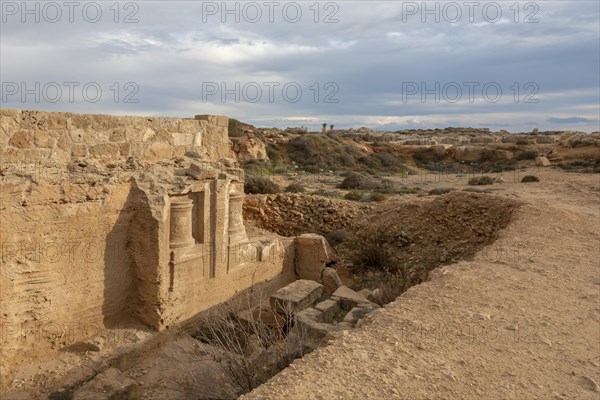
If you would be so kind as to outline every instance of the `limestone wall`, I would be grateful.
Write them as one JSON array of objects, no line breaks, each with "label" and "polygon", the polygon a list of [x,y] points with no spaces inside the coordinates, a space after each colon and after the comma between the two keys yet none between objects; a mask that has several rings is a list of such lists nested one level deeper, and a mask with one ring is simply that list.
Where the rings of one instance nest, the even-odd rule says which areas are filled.
[{"label": "limestone wall", "polygon": [[187,151],[195,151],[209,160],[216,160],[229,156],[228,121],[227,116],[199,115],[193,118],[134,117],[17,110],[3,109],[0,113],[0,156],[4,163],[18,161],[63,162],[79,158],[86,158],[105,162],[123,160],[131,156],[150,162],[183,155]]},{"label": "limestone wall", "polygon": [[[240,202],[243,198],[243,173],[231,159],[227,134],[227,117],[205,115],[190,119],[145,117],[120,117],[2,109],[0,121],[0,355],[3,360],[1,375],[6,376],[4,369],[122,325],[140,324],[157,331],[188,320],[197,314],[257,284],[270,282],[279,288],[294,279],[294,247],[292,242],[274,238],[248,239],[244,231]],[[174,230],[172,203],[182,196],[192,200],[192,210]],[[192,241],[181,248],[172,244],[183,223],[191,231]]]}]

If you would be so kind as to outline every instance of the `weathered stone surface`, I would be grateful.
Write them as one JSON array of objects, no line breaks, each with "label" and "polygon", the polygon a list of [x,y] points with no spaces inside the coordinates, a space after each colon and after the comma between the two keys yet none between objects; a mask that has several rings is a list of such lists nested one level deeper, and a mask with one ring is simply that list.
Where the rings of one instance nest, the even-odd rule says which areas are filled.
[{"label": "weathered stone surface", "polygon": [[377,288],[376,290],[375,288],[367,298],[370,301],[376,304],[381,305],[383,304],[383,294],[381,289]]},{"label": "weathered stone surface", "polygon": [[239,138],[235,138],[231,140],[232,146],[232,150],[235,154],[238,161],[242,162],[252,160],[268,160],[265,142],[250,136],[243,136]]},{"label": "weathered stone surface", "polygon": [[172,157],[172,153],[173,149],[169,143],[161,142],[154,142],[149,145],[146,149],[144,154],[146,159],[151,161],[163,159],[168,159]]},{"label": "weathered stone surface", "polygon": [[332,299],[339,299],[342,308],[348,310],[353,308],[359,305],[368,305],[372,304],[369,300],[360,294],[354,291],[346,286],[341,286],[332,294]]},{"label": "weathered stone surface", "polygon": [[270,308],[263,307],[259,306],[251,310],[243,310],[237,314],[239,321],[243,323],[246,327],[251,328],[257,323],[261,323],[270,327],[278,329],[283,329],[286,323],[285,318],[279,314],[275,312]]},{"label": "weathered stone surface", "polygon": [[541,156],[537,157],[536,156],[535,162],[536,166],[548,167],[552,165],[551,164],[547,157]]},{"label": "weathered stone surface", "polygon": [[297,255],[296,274],[302,279],[309,279],[318,282],[322,282],[322,274],[326,264],[334,259],[332,250],[324,237],[316,234],[303,234],[295,238]]},{"label": "weathered stone surface", "polygon": [[458,146],[454,148],[454,159],[457,161],[472,162],[476,162],[480,161],[486,149],[482,147],[478,146]]},{"label": "weathered stone surface", "polygon": [[343,284],[337,273],[336,269],[326,267],[323,271],[322,277],[322,281],[324,288],[324,292],[328,294],[333,294],[337,289],[343,285]]},{"label": "weathered stone surface", "polygon": [[271,306],[274,311],[286,314],[295,314],[305,309],[315,302],[321,295],[323,290],[323,285],[313,281],[301,279],[296,281],[277,291],[271,296],[270,301]]},{"label": "weathered stone surface", "polygon": [[73,400],[97,400],[101,395],[103,399],[117,400],[128,400],[136,397],[137,385],[135,381],[122,374],[117,368],[110,368],[99,374],[93,379],[74,392]]},{"label": "weathered stone surface", "polygon": [[341,311],[341,308],[339,302],[331,299],[329,299],[316,304],[314,308],[322,313],[322,317],[324,321],[330,323],[334,319],[335,315]]},{"label": "weathered stone surface", "polygon": [[177,146],[191,146],[193,142],[193,134],[189,133],[174,133],[173,135],[174,145]]},{"label": "weathered stone surface", "polygon": [[323,322],[323,314],[314,308],[309,308],[302,311],[295,316],[295,325],[294,330],[310,348],[317,348],[328,333],[335,331],[334,325]]},{"label": "weathered stone surface", "polygon": [[354,307],[347,313],[342,322],[347,323],[352,326],[355,326],[357,322],[369,313],[377,309],[377,307]]},{"label": "weathered stone surface", "polygon": [[10,145],[19,148],[29,148],[33,147],[33,141],[31,135],[29,131],[19,131],[14,133],[8,143]]},{"label": "weathered stone surface", "polygon": [[89,150],[92,157],[96,158],[100,158],[113,159],[118,157],[119,153],[119,146],[113,143],[103,143],[91,147]]},{"label": "weathered stone surface", "polygon": [[495,160],[496,159],[500,161],[507,161],[513,158],[515,156],[514,155],[511,151],[505,150],[495,150],[494,153]]}]

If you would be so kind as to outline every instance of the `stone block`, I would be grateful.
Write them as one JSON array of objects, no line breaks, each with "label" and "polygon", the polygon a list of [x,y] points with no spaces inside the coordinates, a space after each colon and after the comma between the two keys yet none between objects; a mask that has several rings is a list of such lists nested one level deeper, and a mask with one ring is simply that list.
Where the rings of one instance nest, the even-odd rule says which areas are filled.
[{"label": "stone block", "polygon": [[274,311],[286,314],[295,314],[309,307],[321,296],[323,289],[322,285],[314,281],[301,279],[296,281],[277,291],[271,296],[270,301],[271,307]]},{"label": "stone block", "polygon": [[90,381],[86,383],[74,392],[73,400],[94,400],[101,398],[115,400],[125,400],[135,398],[137,390],[137,385],[135,381],[122,374],[117,368],[109,368],[95,377]]},{"label": "stone block", "polygon": [[324,237],[316,234],[304,234],[295,238],[296,250],[296,274],[302,279],[309,279],[318,282],[322,282],[322,274],[326,264],[334,259],[332,250]]},{"label": "stone block", "polygon": [[219,115],[220,116],[216,116],[216,125],[222,127],[228,128],[228,118],[227,116]]},{"label": "stone block", "polygon": [[363,318],[369,313],[377,309],[377,307],[354,307],[347,313],[342,322],[350,325],[354,327],[359,320]]},{"label": "stone block", "polygon": [[322,281],[324,288],[324,292],[328,294],[333,294],[337,289],[343,285],[343,284],[337,273],[335,269],[326,267],[323,271],[322,276]]},{"label": "stone block", "polygon": [[251,329],[259,324],[263,324],[272,328],[280,330],[284,329],[286,322],[285,318],[271,309],[263,306],[259,306],[251,310],[243,310],[236,315],[238,319],[247,329]]},{"label": "stone block", "polygon": [[83,144],[74,144],[71,149],[71,156],[74,157],[85,157],[87,154],[87,147]]},{"label": "stone block", "polygon": [[340,303],[337,301],[330,299],[328,299],[317,304],[314,308],[322,313],[322,317],[324,321],[330,323],[334,318],[341,310]]},{"label": "stone block", "polygon": [[536,166],[549,167],[551,164],[547,157],[539,156],[540,157],[536,157],[535,162]]},{"label": "stone block", "polygon": [[507,161],[513,158],[515,156],[514,155],[511,151],[505,150],[495,150],[494,153],[496,159],[500,161]]},{"label": "stone block", "polygon": [[125,157],[129,155],[131,150],[131,144],[128,142],[120,142],[122,143],[118,143],[119,148],[119,152],[121,156]]},{"label": "stone block", "polygon": [[197,120],[202,120],[206,121],[210,124],[216,125],[217,121],[217,116],[213,115],[208,115],[204,114],[206,115],[196,115],[195,118]]},{"label": "stone block", "polygon": [[335,326],[327,323],[323,322],[323,314],[319,311],[313,308],[309,308],[302,311],[295,316],[295,325],[294,330],[302,339],[305,344],[314,349],[318,347],[326,336],[335,330]]},{"label": "stone block", "polygon": [[50,135],[48,131],[39,130],[35,130],[34,133],[34,142],[37,147],[46,148],[53,148],[56,141],[55,138]]},{"label": "stone block", "polygon": [[367,305],[377,307],[376,305],[372,303],[366,298],[362,295],[354,291],[346,286],[341,286],[332,294],[332,299],[339,300],[341,305],[342,309],[349,310],[353,308],[358,306]]},{"label": "stone block", "polygon": [[19,148],[29,148],[33,147],[33,141],[31,135],[29,131],[21,130],[23,131],[18,131],[14,133],[8,143],[10,145]]},{"label": "stone block", "polygon": [[127,138],[126,129],[123,127],[115,129],[109,134],[109,140],[112,142],[122,142],[126,140]]},{"label": "stone block", "polygon": [[193,143],[193,134],[189,133],[174,133],[173,136],[173,142],[175,146],[191,146]]},{"label": "stone block", "polygon": [[172,156],[172,147],[169,143],[161,142],[152,143],[145,149],[144,156],[148,161],[153,161],[170,159]]},{"label": "stone block", "polygon": [[193,146],[200,147],[202,146],[202,132],[196,132],[195,134],[194,132],[193,142]]},{"label": "stone block", "polygon": [[95,158],[105,158],[110,159],[118,157],[120,150],[119,146],[114,143],[102,143],[94,146],[90,147],[89,151],[91,156]]}]

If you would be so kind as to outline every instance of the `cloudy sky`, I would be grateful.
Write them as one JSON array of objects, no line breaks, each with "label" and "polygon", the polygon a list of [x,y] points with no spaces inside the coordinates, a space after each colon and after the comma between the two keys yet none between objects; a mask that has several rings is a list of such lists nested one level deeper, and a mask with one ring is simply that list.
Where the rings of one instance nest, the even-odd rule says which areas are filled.
[{"label": "cloudy sky", "polygon": [[600,130],[600,1],[477,2],[315,1],[202,2],[198,1],[66,2],[1,1],[1,57],[2,107],[126,115],[192,116],[196,114],[225,114],[259,126],[302,126],[318,130],[324,121],[339,128],[366,126],[377,129],[430,128],[452,126],[490,127],[494,130],[529,131],[536,127],[545,130]]}]

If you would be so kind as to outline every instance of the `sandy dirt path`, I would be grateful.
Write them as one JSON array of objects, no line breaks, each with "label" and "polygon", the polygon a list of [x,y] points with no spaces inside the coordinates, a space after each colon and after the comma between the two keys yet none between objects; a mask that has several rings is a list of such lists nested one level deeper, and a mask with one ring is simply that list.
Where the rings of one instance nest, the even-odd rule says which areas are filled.
[{"label": "sandy dirt path", "polygon": [[596,175],[570,174],[549,170],[538,173],[543,182],[527,185],[516,183],[506,185],[504,195],[524,202],[509,227],[501,232],[499,239],[473,259],[437,269],[428,282],[410,289],[392,303],[366,317],[358,329],[339,333],[324,347],[295,362],[288,368],[243,398],[250,399],[520,399],[600,399],[600,177]]}]

